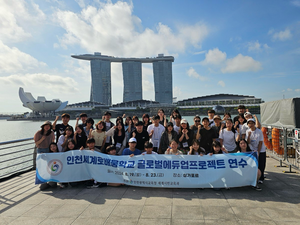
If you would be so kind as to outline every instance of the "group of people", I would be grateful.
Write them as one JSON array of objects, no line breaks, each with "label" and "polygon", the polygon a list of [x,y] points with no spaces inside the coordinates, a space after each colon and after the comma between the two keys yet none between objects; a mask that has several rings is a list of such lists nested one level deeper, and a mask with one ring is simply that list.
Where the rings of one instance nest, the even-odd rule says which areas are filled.
[{"label": "group of people", "polygon": [[[132,117],[124,115],[116,118],[115,125],[111,120],[111,114],[108,110],[104,115],[101,121],[95,123],[93,119],[88,117],[86,113],[82,113],[76,120],[75,129],[69,124],[70,115],[66,113],[61,115],[62,123],[57,123],[60,116],[57,116],[54,122],[46,121],[38,132],[34,136],[35,143],[37,148],[37,153],[62,152],[79,149],[91,150],[113,155],[129,155],[132,157],[135,155],[146,154],[197,155],[201,156],[205,155],[222,154],[241,152],[257,152],[259,165],[258,176],[258,183],[263,183],[266,160],[266,154],[260,122],[256,116],[247,111],[244,105],[238,106],[238,115],[232,119],[230,113],[225,113],[223,118],[216,114],[214,110],[208,110],[208,116],[201,119],[198,115],[194,117],[194,124],[190,126],[187,120],[182,117],[177,109],[174,109],[168,121],[163,109],[159,109],[157,115],[150,118],[148,114],[144,114],[140,120],[137,116]],[[256,184],[255,190],[261,190]],[[60,185],[63,189],[66,184]],[[89,183],[89,185],[95,185],[95,183]]]}]

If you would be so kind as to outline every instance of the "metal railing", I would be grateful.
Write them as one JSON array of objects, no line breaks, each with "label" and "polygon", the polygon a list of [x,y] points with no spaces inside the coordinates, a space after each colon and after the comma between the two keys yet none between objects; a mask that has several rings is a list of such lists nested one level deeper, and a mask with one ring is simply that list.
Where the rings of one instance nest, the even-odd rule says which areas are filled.
[{"label": "metal railing", "polygon": [[32,138],[27,138],[25,139],[21,139],[3,142],[0,142],[0,181],[6,178],[35,168],[35,163],[36,153],[35,144]]},{"label": "metal railing", "polygon": [[[269,156],[279,160],[280,164],[278,167],[289,167],[289,171],[283,171],[291,173],[293,168],[300,170],[300,149],[299,136],[298,132],[300,129],[296,128],[289,128],[274,126],[267,125],[263,124],[262,126],[268,129],[267,134],[269,145],[265,147],[267,147],[267,151],[269,154]],[[277,133],[273,129],[277,129]],[[295,133],[296,130],[296,135]],[[277,144],[277,149],[276,147]],[[279,145],[279,150],[278,148]]]}]

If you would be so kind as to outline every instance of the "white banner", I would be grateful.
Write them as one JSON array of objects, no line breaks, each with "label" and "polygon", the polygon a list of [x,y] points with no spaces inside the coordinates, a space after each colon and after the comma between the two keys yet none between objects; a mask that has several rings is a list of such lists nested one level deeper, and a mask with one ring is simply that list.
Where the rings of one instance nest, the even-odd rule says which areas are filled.
[{"label": "white banner", "polygon": [[186,188],[212,188],[235,187],[246,186],[250,185],[255,186],[256,182],[258,162],[257,163],[256,153],[249,154],[245,153],[221,154],[211,156],[183,155],[140,155],[132,157],[126,156],[114,156],[87,150],[75,150],[63,153],[49,153],[37,155],[36,184],[52,181],[57,182],[72,182],[93,179],[99,182],[116,183],[123,183],[127,185],[151,187]]}]

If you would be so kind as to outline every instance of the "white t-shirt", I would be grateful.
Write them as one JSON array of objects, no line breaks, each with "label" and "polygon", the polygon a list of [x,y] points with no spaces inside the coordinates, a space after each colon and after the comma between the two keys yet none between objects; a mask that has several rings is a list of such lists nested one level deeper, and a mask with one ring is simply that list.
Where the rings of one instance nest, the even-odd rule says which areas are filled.
[{"label": "white t-shirt", "polygon": [[242,125],[241,134],[246,134],[246,132],[249,128],[247,124],[248,123],[246,123]]},{"label": "white t-shirt", "polygon": [[180,126],[174,125],[173,127],[174,131],[178,132],[176,133],[179,134]]},{"label": "white t-shirt", "polygon": [[64,135],[60,135],[60,136],[57,143],[58,150],[59,152],[63,152],[64,150],[63,146],[62,148],[62,144],[63,144],[65,140],[65,136]]},{"label": "white t-shirt", "polygon": [[263,138],[263,134],[261,130],[257,128],[253,131],[252,132],[251,129],[246,130],[246,138],[244,139],[248,140],[248,131],[249,133],[251,130],[250,140],[251,141],[249,145],[250,149],[253,151],[257,151],[258,147],[260,141],[262,141],[262,145],[261,150],[260,152],[264,152],[266,151],[265,146],[263,140],[264,140]]},{"label": "white t-shirt", "polygon": [[240,139],[242,135],[243,124],[240,124],[238,125],[239,127]]},{"label": "white t-shirt", "polygon": [[[147,152],[144,152],[140,155],[148,155]],[[151,154],[158,154],[155,152],[153,150]]]},{"label": "white t-shirt", "polygon": [[233,151],[236,147],[236,143],[235,141],[237,137],[238,133],[238,132],[233,133],[231,130],[229,132],[226,128],[222,130],[221,131],[219,137],[219,138],[223,140],[223,145],[228,152],[229,152]]},{"label": "white t-shirt", "polygon": [[158,149],[160,142],[160,141],[162,134],[165,130],[165,127],[163,125],[159,124],[156,128],[154,124],[152,124],[148,126],[147,131],[150,136],[151,131],[154,130],[154,132],[151,138],[150,137],[150,141],[153,145],[153,147],[157,147]]},{"label": "white t-shirt", "polygon": [[210,123],[209,127],[211,127],[215,125],[215,123],[213,119],[209,119],[209,125]]}]

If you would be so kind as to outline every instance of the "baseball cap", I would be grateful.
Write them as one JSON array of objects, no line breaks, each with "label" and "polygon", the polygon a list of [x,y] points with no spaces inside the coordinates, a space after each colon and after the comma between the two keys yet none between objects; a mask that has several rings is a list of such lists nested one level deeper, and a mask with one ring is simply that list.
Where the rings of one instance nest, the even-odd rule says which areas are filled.
[{"label": "baseball cap", "polygon": [[130,143],[136,142],[135,143],[137,142],[136,138],[130,138],[129,140],[129,144]]},{"label": "baseball cap", "polygon": [[255,120],[251,118],[247,120],[247,125],[250,121],[251,122],[255,123]]},{"label": "baseball cap", "polygon": [[187,124],[188,123],[186,119],[182,119],[180,123],[183,124]]},{"label": "baseball cap", "polygon": [[249,115],[253,115],[249,112],[245,112],[244,114],[244,118],[245,117]]}]

